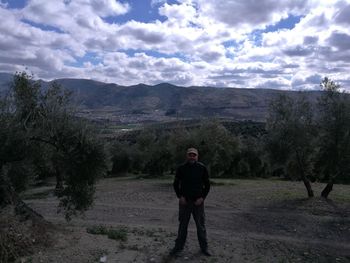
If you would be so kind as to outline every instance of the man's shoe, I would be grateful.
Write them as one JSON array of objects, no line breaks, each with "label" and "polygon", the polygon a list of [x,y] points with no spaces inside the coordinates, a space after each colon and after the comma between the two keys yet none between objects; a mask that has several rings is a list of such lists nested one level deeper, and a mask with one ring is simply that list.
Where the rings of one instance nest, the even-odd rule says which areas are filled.
[{"label": "man's shoe", "polygon": [[213,255],[206,249],[203,249],[202,252],[204,255],[209,257]]}]

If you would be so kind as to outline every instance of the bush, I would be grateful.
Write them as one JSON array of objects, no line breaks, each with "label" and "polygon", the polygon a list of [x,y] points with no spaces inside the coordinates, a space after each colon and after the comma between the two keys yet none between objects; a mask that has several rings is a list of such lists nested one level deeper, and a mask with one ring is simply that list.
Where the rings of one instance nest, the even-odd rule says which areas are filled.
[{"label": "bush", "polygon": [[111,239],[123,241],[127,241],[127,233],[128,235],[127,228],[125,227],[111,228],[107,228],[107,227],[102,225],[99,225],[95,226],[89,227],[88,226],[87,231],[89,234],[100,235],[106,235]]},{"label": "bush", "polygon": [[127,229],[125,228],[120,228],[116,229],[110,229],[107,234],[108,238],[116,240],[125,241],[123,242],[127,241]]}]

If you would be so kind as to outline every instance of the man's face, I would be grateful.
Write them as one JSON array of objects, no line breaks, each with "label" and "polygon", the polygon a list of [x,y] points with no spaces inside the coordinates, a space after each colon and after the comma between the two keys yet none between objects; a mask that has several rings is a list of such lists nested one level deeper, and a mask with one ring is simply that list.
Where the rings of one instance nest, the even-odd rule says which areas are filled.
[{"label": "man's face", "polygon": [[198,161],[198,155],[197,155],[194,153],[188,153],[187,156],[187,160],[191,163],[196,162],[194,161]]}]

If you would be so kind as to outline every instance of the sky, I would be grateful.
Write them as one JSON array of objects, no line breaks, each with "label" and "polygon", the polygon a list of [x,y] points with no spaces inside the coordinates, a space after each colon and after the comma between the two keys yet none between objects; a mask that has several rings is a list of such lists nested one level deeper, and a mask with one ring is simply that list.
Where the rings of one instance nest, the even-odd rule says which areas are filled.
[{"label": "sky", "polygon": [[350,91],[350,0],[153,0],[0,0],[0,72],[12,73],[25,70],[38,78],[49,80],[60,78],[83,78],[124,85],[143,83],[151,85],[166,82],[181,86],[198,86],[281,89],[286,90],[312,90],[319,89],[321,80],[326,76],[337,82],[345,89]]}]

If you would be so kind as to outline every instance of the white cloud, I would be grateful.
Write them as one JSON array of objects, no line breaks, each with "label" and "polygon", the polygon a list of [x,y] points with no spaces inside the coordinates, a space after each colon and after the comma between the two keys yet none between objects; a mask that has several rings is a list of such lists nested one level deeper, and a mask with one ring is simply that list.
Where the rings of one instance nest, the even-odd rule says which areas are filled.
[{"label": "white cloud", "polygon": [[128,12],[130,8],[130,6],[126,3],[121,3],[115,0],[91,0],[85,5],[91,6],[91,7],[96,13],[98,15],[102,17],[111,16],[115,16],[124,14]]},{"label": "white cloud", "polygon": [[159,9],[159,13],[164,16],[168,17],[168,23],[171,24],[175,24],[179,26],[180,27],[184,27],[188,25],[191,22],[195,21],[197,13],[195,8],[191,5],[186,4],[176,5],[170,5],[166,3],[161,7]]},{"label": "white cloud", "polygon": [[[117,17],[129,13],[132,6],[126,1],[104,0],[47,1],[43,0],[29,0],[23,9],[8,9],[8,5],[0,1],[0,70],[10,71],[26,65],[40,77],[49,79],[59,77],[85,77],[128,85],[142,82],[152,84],[165,81],[183,85],[201,85],[267,88],[296,89],[318,87],[317,82],[321,76],[328,76],[347,85],[350,81],[350,31],[348,14],[350,9],[350,0],[319,1],[313,0],[304,1],[298,0],[274,1],[270,0],[252,1],[248,0],[180,0],[173,2],[162,0],[152,0],[151,5],[157,8],[162,19],[154,19],[150,23],[136,22],[137,18],[125,22],[108,23],[106,17]],[[287,28],[278,28],[278,22],[291,16],[300,18],[300,22]],[[87,54],[96,53],[96,61],[90,61]],[[272,25],[277,29],[271,32]]]}]

